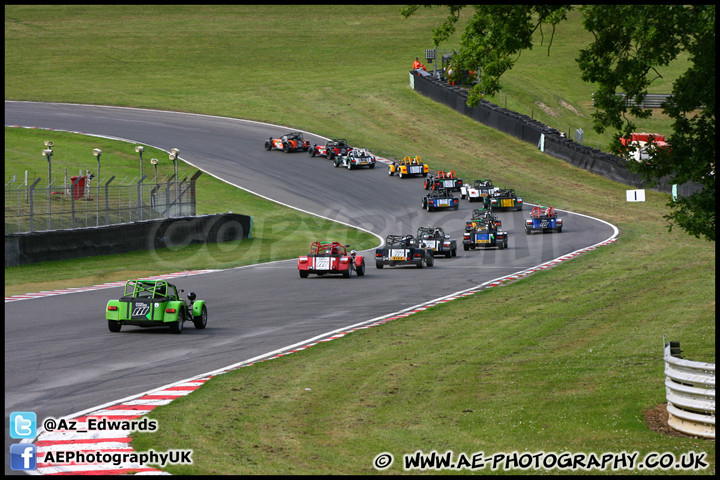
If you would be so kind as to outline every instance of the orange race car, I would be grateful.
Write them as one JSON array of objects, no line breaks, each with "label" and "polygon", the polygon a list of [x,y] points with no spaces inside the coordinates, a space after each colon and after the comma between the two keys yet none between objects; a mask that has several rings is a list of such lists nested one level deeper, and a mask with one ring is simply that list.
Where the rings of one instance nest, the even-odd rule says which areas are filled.
[{"label": "orange race car", "polygon": [[287,153],[297,151],[307,151],[310,147],[310,141],[304,140],[302,132],[290,132],[278,138],[270,137],[265,143],[265,149],[269,151],[273,149],[280,149]]}]

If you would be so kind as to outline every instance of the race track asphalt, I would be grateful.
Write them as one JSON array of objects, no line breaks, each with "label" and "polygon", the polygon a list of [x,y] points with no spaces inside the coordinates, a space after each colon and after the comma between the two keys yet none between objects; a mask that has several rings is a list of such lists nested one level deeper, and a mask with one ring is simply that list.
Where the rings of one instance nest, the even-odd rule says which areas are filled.
[{"label": "race track asphalt", "polygon": [[[22,126],[71,131],[123,139],[164,149],[180,148],[180,157],[203,171],[258,194],[299,209],[369,230],[383,238],[389,234],[414,234],[419,226],[440,226],[459,242],[456,258],[437,257],[433,268],[375,268],[371,251],[366,276],[298,278],[296,259],[177,278],[173,283],[207,301],[210,318],[206,330],[196,330],[189,323],[181,335],[168,334],[167,330],[126,327],[119,333],[109,333],[103,313],[107,300],[123,293],[119,287],[5,303],[5,390],[6,466],[11,439],[7,431],[10,411],[35,411],[39,420],[48,416],[57,418],[272,352],[334,330],[356,324],[482,284],[607,240],[617,233],[612,226],[600,220],[567,212],[559,212],[565,223],[562,234],[524,235],[523,220],[529,211],[500,213],[504,230],[509,231],[509,249],[463,252],[461,244],[464,222],[478,205],[462,199],[459,211],[422,211],[423,179],[389,177],[386,165],[350,171],[334,167],[325,157],[311,157],[306,153],[267,152],[263,146],[266,138],[293,130],[284,127],[226,118],[162,111],[123,108],[5,101],[5,126]],[[271,226],[292,234],[293,226],[279,220]],[[242,213],[242,205],[228,205],[227,211]],[[326,139],[306,133],[311,142],[323,143]],[[204,187],[201,176],[197,188]]]}]

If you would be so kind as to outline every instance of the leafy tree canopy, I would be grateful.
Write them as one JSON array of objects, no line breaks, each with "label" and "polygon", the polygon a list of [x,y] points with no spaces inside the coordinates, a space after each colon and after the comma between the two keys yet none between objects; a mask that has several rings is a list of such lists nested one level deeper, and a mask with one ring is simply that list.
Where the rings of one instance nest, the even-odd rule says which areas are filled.
[{"label": "leafy tree canopy", "polygon": [[[597,88],[594,98],[593,128],[600,134],[609,129],[615,130],[610,150],[628,152],[619,139],[636,130],[635,120],[651,117],[652,111],[639,106],[647,94],[650,84],[661,76],[657,69],[666,66],[682,52],[689,54],[689,67],[673,84],[672,96],[663,105],[664,111],[673,121],[672,132],[667,139],[671,149],[656,149],[651,162],[628,162],[628,169],[642,175],[650,186],[655,186],[663,176],[678,184],[694,182],[702,186],[695,194],[669,201],[670,214],[666,215],[670,231],[675,224],[690,235],[715,241],[715,5],[588,5],[580,7],[584,28],[593,35],[594,41],[580,52],[576,60],[580,67],[582,80],[596,84]],[[453,58],[456,75],[463,70],[481,72],[480,81],[469,91],[468,105],[477,106],[483,94],[493,95],[499,92],[501,74],[512,68],[522,51],[533,47],[533,35],[539,30],[543,44],[548,36],[548,53],[552,45],[556,27],[574,7],[567,5],[472,5],[473,13],[461,38],[460,50]],[[433,43],[437,46],[455,32],[455,26],[466,6],[449,4],[447,19],[433,31]],[[401,9],[401,15],[408,19],[421,5],[411,5]],[[636,102],[628,104],[618,92],[634,98]]]}]

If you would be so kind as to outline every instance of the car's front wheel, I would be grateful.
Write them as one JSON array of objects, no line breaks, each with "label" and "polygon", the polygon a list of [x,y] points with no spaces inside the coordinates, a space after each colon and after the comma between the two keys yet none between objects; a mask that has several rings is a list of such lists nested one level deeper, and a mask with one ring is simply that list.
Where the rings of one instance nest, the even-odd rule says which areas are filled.
[{"label": "car's front wheel", "polygon": [[185,318],[184,310],[180,309],[178,314],[178,318],[177,321],[170,324],[170,329],[172,333],[178,334],[182,333],[183,329],[183,325]]},{"label": "car's front wheel", "polygon": [[272,145],[269,141],[268,141],[266,141],[265,144],[265,149],[269,151],[270,149],[271,151]]},{"label": "car's front wheel", "polygon": [[207,325],[207,309],[205,305],[203,305],[200,316],[193,317],[193,322],[196,329],[204,329]]},{"label": "car's front wheel", "polygon": [[108,320],[108,327],[110,331],[115,333],[120,331],[122,326],[123,325],[119,322],[114,320]]}]

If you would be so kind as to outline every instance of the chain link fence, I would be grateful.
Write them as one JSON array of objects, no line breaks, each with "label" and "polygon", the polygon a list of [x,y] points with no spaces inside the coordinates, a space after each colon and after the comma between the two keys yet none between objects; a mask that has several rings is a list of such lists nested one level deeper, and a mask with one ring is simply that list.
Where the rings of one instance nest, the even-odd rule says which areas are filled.
[{"label": "chain link fence", "polygon": [[196,181],[202,172],[196,171],[194,175],[177,180],[175,175],[147,183],[146,177],[116,180],[115,176],[98,180],[92,175],[72,177],[62,185],[39,186],[40,178],[32,182],[27,179],[18,185],[12,179],[5,184],[5,234],[89,227],[156,219],[196,215]]}]

